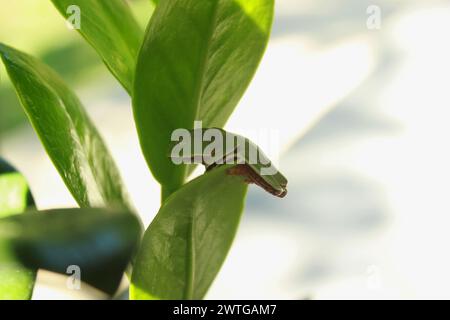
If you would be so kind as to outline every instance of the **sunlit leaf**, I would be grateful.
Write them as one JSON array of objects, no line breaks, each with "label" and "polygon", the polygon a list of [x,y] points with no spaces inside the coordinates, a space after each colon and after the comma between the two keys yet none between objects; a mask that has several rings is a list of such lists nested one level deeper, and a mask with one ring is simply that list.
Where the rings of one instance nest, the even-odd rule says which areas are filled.
[{"label": "sunlit leaf", "polygon": [[244,206],[244,202],[247,186],[241,177],[227,175],[228,165],[215,169],[188,183],[168,198],[145,234],[133,268],[131,294],[132,299],[199,299],[203,298],[225,259],[234,238]]},{"label": "sunlit leaf", "polygon": [[111,205],[113,204],[126,205],[126,198],[119,174],[114,162],[98,132],[86,113],[80,101],[57,74],[47,66],[38,60],[26,54],[0,43],[0,55],[4,63],[27,115],[40,138],[47,152],[73,196],[82,207]]},{"label": "sunlit leaf", "polygon": [[[60,13],[69,20],[68,22],[77,27],[76,22],[79,22],[79,29],[77,29],[87,41],[97,52],[101,57],[106,65],[112,73],[129,93],[131,93],[137,56],[142,41],[143,33],[139,25],[133,16],[130,9],[124,0],[51,0]],[[77,15],[79,12],[79,21],[76,21]]]},{"label": "sunlit leaf", "polygon": [[87,208],[89,209],[65,209],[36,212],[32,214],[18,215],[7,218],[0,219],[0,239],[7,243],[9,249],[23,265],[32,268],[38,268],[65,274],[70,266],[77,266],[81,272],[81,280],[109,294],[113,294],[116,290],[140,238],[140,225],[135,216],[125,211]]},{"label": "sunlit leaf", "polygon": [[[36,275],[36,270],[23,267],[9,249],[7,242],[0,240],[0,300],[21,300],[30,299],[33,291]],[[34,202],[29,189],[26,179],[10,165],[0,158],[0,219],[22,213],[27,207],[34,206]]]},{"label": "sunlit leaf", "polygon": [[172,0],[159,2],[149,24],[139,56],[134,85],[133,105],[135,118],[143,152],[153,174],[162,185],[166,195],[177,189],[184,181],[187,175],[186,166],[174,166],[166,156],[167,150],[173,130],[179,128],[193,129],[195,119],[203,121],[203,127],[222,127],[226,122],[244,93],[256,70],[268,42],[273,15],[273,0]]}]

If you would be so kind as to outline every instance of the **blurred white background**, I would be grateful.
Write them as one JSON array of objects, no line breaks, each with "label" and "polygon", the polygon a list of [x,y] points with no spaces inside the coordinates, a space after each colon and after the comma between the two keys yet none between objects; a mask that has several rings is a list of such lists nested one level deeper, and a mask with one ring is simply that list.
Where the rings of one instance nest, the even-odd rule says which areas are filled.
[{"label": "blurred white background", "polygon": [[[450,135],[449,117],[450,99],[450,4],[448,0],[377,0],[276,0],[276,15],[271,42],[255,79],[226,128],[235,132],[263,128],[279,130],[283,153],[280,157],[280,169],[289,179],[288,196],[282,200],[273,197],[254,186],[250,187],[245,214],[234,245],[224,266],[207,297],[211,299],[363,299],[450,298],[450,256],[446,245],[450,242],[450,154],[447,140]],[[128,97],[104,70],[103,80],[76,87],[77,91],[114,154],[137,210],[147,225],[157,212],[159,205],[159,188],[149,173],[140,151]],[[1,136],[1,154],[23,171],[28,179],[40,209],[76,206],[31,129],[24,126]],[[53,291],[50,282],[42,277],[34,298],[71,297]],[[367,29],[367,7],[377,5],[381,10],[381,29]]]}]

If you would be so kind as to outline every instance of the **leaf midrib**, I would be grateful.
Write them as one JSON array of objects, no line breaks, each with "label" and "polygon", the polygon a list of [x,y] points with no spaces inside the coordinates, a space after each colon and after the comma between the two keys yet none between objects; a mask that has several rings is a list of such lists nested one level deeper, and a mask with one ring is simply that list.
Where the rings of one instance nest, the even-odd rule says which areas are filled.
[{"label": "leaf midrib", "polygon": [[[196,85],[193,103],[195,106],[195,114],[194,121],[198,119],[201,106],[203,85],[205,78],[205,72],[209,57],[209,52],[211,47],[212,39],[217,21],[219,4],[220,0],[217,0],[214,4],[212,16],[208,30],[206,46],[199,67],[200,78]],[[195,270],[195,241],[194,237],[195,233],[195,218],[193,213],[190,217],[189,241],[188,244],[189,256],[186,291],[185,294],[186,299],[193,299],[194,292]]]},{"label": "leaf midrib", "polygon": [[205,78],[205,73],[206,67],[208,63],[209,57],[209,52],[211,47],[212,39],[217,21],[218,13],[218,9],[220,0],[215,1],[210,25],[209,26],[206,45],[203,56],[202,55],[201,62],[199,68],[200,79],[196,84],[194,99],[193,103],[195,104],[195,116],[193,120],[198,119],[200,108],[201,110],[201,104],[203,92],[202,91]]}]

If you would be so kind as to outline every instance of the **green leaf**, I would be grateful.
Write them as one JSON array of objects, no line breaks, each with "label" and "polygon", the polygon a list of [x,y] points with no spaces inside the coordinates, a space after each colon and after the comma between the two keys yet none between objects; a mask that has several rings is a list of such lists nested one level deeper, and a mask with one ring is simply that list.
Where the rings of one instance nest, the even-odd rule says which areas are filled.
[{"label": "green leaf", "polygon": [[227,175],[230,166],[221,166],[190,182],[169,197],[163,205],[156,217],[145,233],[141,246],[135,261],[132,275],[131,298],[136,299],[199,299],[203,298],[220,268],[229,250],[237,230],[243,208],[247,185],[241,177]]},{"label": "green leaf", "polygon": [[43,63],[32,57],[0,43],[0,55],[4,63],[27,115],[40,138],[46,150],[72,194],[81,207],[103,206],[115,204],[126,205],[126,197],[119,173],[114,162],[98,132],[86,113],[80,101],[57,74]]},{"label": "green leaf", "polygon": [[139,55],[134,86],[133,102],[134,114],[142,149],[148,164],[154,176],[163,186],[167,193],[171,193],[182,185],[187,175],[186,166],[176,166],[166,157],[171,135],[174,129],[180,128],[193,129],[195,120],[203,120],[203,127],[222,127],[226,122],[244,93],[256,70],[268,41],[273,15],[274,0],[172,0],[161,2],[157,7],[146,31],[144,42]]},{"label": "green leaf", "polygon": [[[36,276],[36,269],[32,268],[31,269],[23,267],[8,248],[8,244],[0,239],[0,300],[21,300],[30,299],[32,295]],[[27,207],[34,206],[34,202],[29,189],[27,182],[23,176],[1,158],[0,159],[0,219],[10,216],[22,213]]]},{"label": "green leaf", "polygon": [[107,67],[129,93],[132,93],[132,86],[137,57],[138,52],[142,41],[143,33],[139,25],[133,16],[131,11],[125,1],[121,0],[51,0],[61,14],[72,22],[70,18],[74,17],[75,11],[71,10],[75,4],[80,10],[80,29],[77,30],[97,52],[101,57]]},{"label": "green leaf", "polygon": [[34,200],[25,177],[1,157],[0,158],[0,218],[15,214],[21,213],[22,212],[29,207],[34,207]]},{"label": "green leaf", "polygon": [[7,241],[11,250],[24,266],[44,269],[66,275],[69,266],[79,266],[81,273],[81,280],[109,294],[113,294],[116,290],[140,238],[140,225],[135,216],[123,210],[89,209],[62,209],[58,210],[43,211],[33,214],[27,214],[0,219],[0,237]]}]

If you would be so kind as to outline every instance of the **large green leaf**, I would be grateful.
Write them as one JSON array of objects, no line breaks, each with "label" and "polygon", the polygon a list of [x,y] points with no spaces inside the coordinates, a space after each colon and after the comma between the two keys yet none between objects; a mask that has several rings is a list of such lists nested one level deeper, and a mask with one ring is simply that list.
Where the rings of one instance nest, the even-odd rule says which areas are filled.
[{"label": "large green leaf", "polygon": [[131,294],[132,299],[201,299],[206,293],[222,264],[229,250],[235,235],[243,209],[247,185],[241,177],[227,175],[228,166],[223,166],[215,169],[188,183],[168,198],[145,234],[133,268]]},{"label": "large green leaf", "polygon": [[[36,270],[23,267],[8,248],[8,244],[0,239],[0,300],[22,300],[31,298],[34,286],[36,275]],[[23,176],[1,158],[0,159],[0,219],[10,216],[22,213],[27,207],[34,206],[34,202],[29,189],[27,182]]]},{"label": "large green leaf", "polygon": [[0,43],[0,55],[25,110],[32,124],[39,136],[46,150],[73,196],[82,207],[111,205],[115,204],[126,205],[126,197],[117,168],[97,130],[89,118],[77,96],[67,87],[63,81],[55,72],[35,58]]},{"label": "large green leaf", "polygon": [[75,13],[67,9],[74,5],[78,6],[80,14],[80,28],[78,30],[91,46],[96,50],[112,73],[129,93],[131,94],[137,57],[138,52],[142,41],[143,33],[137,22],[134,18],[130,9],[124,0],[51,0],[60,13],[67,18],[71,17]]},{"label": "large green leaf", "polygon": [[274,0],[172,0],[160,2],[155,11],[149,24],[139,56],[134,85],[133,105],[135,118],[143,152],[155,178],[161,183],[168,194],[177,189],[183,182],[187,174],[185,166],[174,166],[166,156],[167,150],[173,130],[179,128],[193,129],[195,119],[203,121],[203,127],[222,127],[226,122],[244,93],[256,70],[265,49],[269,37],[273,15]]},{"label": "large green leaf", "polygon": [[184,130],[189,137],[202,137],[202,143],[196,146],[195,144],[184,140],[172,142],[168,156],[176,163],[182,163],[187,160],[190,163],[203,164],[208,170],[224,163],[230,163],[239,164],[230,172],[234,174],[244,176],[248,182],[254,183],[273,195],[283,198],[287,193],[287,180],[264,153],[260,147],[247,138],[224,130],[219,128],[201,128],[197,129]]},{"label": "large green leaf", "polygon": [[43,211],[32,214],[19,215],[7,218],[0,219],[0,239],[8,243],[10,250],[24,266],[44,269],[55,272],[66,274],[68,266],[79,266],[81,273],[81,280],[93,286],[110,294],[115,292],[140,238],[140,224],[135,216],[123,210],[89,209],[66,209]]}]

